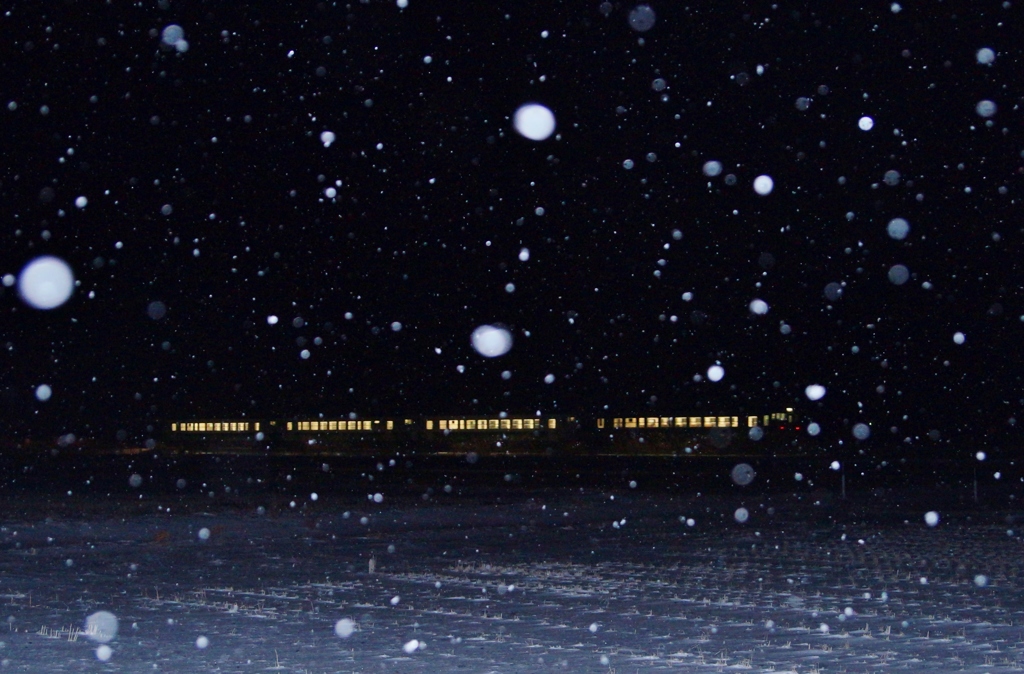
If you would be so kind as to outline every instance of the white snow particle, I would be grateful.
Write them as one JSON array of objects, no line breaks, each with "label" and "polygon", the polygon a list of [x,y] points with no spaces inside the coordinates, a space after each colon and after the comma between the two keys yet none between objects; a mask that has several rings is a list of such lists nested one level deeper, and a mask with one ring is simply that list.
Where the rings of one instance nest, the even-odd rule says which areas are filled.
[{"label": "white snow particle", "polygon": [[749,512],[745,507],[740,507],[734,512],[734,516],[735,520],[739,523],[744,523],[748,521],[749,517]]},{"label": "white snow particle", "polygon": [[35,395],[38,400],[42,402],[48,401],[52,395],[52,390],[50,386],[46,384],[41,384],[36,388]]},{"label": "white snow particle", "polygon": [[924,519],[926,523],[929,527],[933,527],[937,526],[940,520],[939,512],[933,511],[929,511],[924,515]]},{"label": "white snow particle", "polygon": [[78,196],[75,201],[75,206],[80,209],[84,209],[87,205],[88,201],[87,197],[83,196]]},{"label": "white snow particle", "polygon": [[197,638],[195,643],[197,648],[202,649],[206,649],[209,645],[209,640],[206,636],[201,636]]},{"label": "white snow particle", "polygon": [[471,336],[471,342],[474,349],[481,355],[488,358],[494,358],[506,354],[511,349],[513,340],[510,332],[506,329],[490,325],[481,325],[474,330]]},{"label": "white snow particle", "polygon": [[954,344],[961,345],[965,343],[965,337],[964,333],[960,332],[956,332],[953,337]]},{"label": "white snow particle", "polygon": [[334,629],[336,635],[342,638],[348,638],[355,632],[355,622],[347,618],[341,618],[336,623]]},{"label": "white snow particle", "polygon": [[860,130],[865,131],[870,131],[874,125],[874,121],[871,117],[867,116],[862,116],[858,121],[858,126]]},{"label": "white snow particle", "polygon": [[117,617],[112,613],[108,611],[99,611],[87,616],[84,633],[92,641],[103,644],[110,642],[117,634],[119,625]]},{"label": "white snow particle", "polygon": [[762,196],[766,196],[772,192],[774,187],[774,181],[769,175],[761,175],[754,179],[753,187],[756,193]]},{"label": "white snow particle", "polygon": [[96,657],[99,661],[104,662],[109,661],[112,656],[112,649],[107,645],[103,644],[98,647],[95,652]]},{"label": "white snow particle", "polygon": [[725,371],[723,367],[719,365],[713,365],[707,369],[707,377],[710,381],[714,382],[718,382],[724,377]]},{"label": "white snow particle", "polygon": [[763,315],[767,313],[769,309],[768,304],[764,301],[760,299],[755,299],[749,304],[749,309],[753,314],[758,315]]},{"label": "white snow particle", "polygon": [[55,308],[66,302],[72,294],[75,281],[70,266],[61,259],[50,256],[42,256],[28,263],[18,275],[18,288],[22,299],[32,307],[46,310]]},{"label": "white snow particle", "polygon": [[817,384],[811,384],[805,388],[805,394],[808,399],[812,401],[818,401],[826,395],[826,389],[824,386]]},{"label": "white snow particle", "polygon": [[198,534],[198,538],[204,541],[209,539],[211,534],[210,529],[204,527],[199,530]]},{"label": "white snow particle", "polygon": [[420,648],[420,643],[417,639],[413,639],[403,644],[403,651],[407,654],[411,654]]},{"label": "white snow particle", "polygon": [[514,112],[513,123],[514,127],[521,135],[530,140],[539,141],[545,140],[553,134],[556,124],[554,115],[551,110],[541,104],[531,103],[522,106]]}]

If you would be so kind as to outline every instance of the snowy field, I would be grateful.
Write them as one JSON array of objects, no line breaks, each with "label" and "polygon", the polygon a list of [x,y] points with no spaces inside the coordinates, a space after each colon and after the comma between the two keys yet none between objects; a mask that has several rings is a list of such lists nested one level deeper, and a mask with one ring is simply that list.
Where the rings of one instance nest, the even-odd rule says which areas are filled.
[{"label": "snowy field", "polygon": [[[1016,671],[1024,667],[1024,604],[1019,577],[1024,549],[1010,510],[939,511],[938,525],[930,527],[921,508],[893,508],[864,495],[829,504],[783,495],[761,498],[584,490],[538,491],[518,489],[490,498],[394,502],[325,496],[293,507],[285,501],[216,503],[193,496],[88,502],[8,500],[0,536],[0,597],[8,628],[0,638],[1,669],[14,672],[151,671],[198,672],[536,672],[753,671],[757,672]],[[86,620],[101,610],[117,617],[116,637],[101,619],[91,631]]]}]

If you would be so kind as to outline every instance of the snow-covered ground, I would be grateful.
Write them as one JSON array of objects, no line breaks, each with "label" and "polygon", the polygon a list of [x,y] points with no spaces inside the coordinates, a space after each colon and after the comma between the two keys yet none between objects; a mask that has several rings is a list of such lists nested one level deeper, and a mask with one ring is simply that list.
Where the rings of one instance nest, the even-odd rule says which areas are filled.
[{"label": "snow-covered ground", "polygon": [[[752,498],[584,490],[518,491],[482,498],[378,503],[326,495],[295,505],[274,501],[222,504],[181,496],[137,502],[63,502],[59,508],[46,499],[8,501],[0,534],[0,600],[8,627],[0,637],[0,660],[3,671],[346,672],[517,672],[754,671],[761,672],[996,671],[1021,669],[1024,656],[1024,598],[1021,593],[1022,540],[1008,511],[942,511],[934,528],[925,522],[925,510],[883,504],[865,496],[829,504],[791,497]],[[85,632],[87,618],[107,610],[119,621],[115,636]],[[735,511],[743,505],[750,515],[743,524]]]}]

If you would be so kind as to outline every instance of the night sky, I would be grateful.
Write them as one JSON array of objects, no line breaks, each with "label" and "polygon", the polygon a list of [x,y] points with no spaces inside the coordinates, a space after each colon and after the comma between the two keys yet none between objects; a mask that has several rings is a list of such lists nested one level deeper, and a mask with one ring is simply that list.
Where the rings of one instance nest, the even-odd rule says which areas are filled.
[{"label": "night sky", "polygon": [[[635,4],[396,2],[234,4],[147,2],[15,4],[0,17],[0,275],[8,275],[0,292],[0,435],[75,433],[87,437],[152,437],[168,421],[181,418],[514,413],[597,414],[765,413],[790,405],[822,424],[824,438],[849,439],[852,423],[870,423],[873,442],[928,448],[957,437],[1011,433],[1022,404],[1021,198],[1022,180],[1020,10],[1014,3],[650,3],[656,19],[648,31],[630,21]],[[53,310],[32,309],[19,295],[16,277],[41,254],[65,259],[78,282],[71,299]],[[535,101],[552,110],[558,127],[546,141],[525,139],[512,125],[516,108]],[[500,324],[515,336],[507,355],[486,359],[473,349],[469,335],[482,324]],[[903,241],[886,232],[895,217],[911,225]],[[752,187],[759,175],[771,176],[775,189],[762,197]],[[187,43],[164,44],[162,33],[178,24]],[[827,387],[825,398],[811,403],[803,393],[810,383]],[[890,279],[895,264],[911,272],[903,285]],[[715,363],[725,368],[720,382],[706,380]],[[708,161],[722,162],[719,176],[704,175]],[[750,311],[757,298],[770,307],[763,316]]]}]

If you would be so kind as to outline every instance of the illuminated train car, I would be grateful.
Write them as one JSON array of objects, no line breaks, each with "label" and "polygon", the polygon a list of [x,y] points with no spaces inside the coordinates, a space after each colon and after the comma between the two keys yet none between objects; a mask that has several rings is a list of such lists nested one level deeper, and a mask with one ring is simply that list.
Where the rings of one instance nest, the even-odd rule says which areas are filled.
[{"label": "illuminated train car", "polygon": [[298,419],[282,421],[229,420],[172,422],[170,448],[191,453],[260,453],[309,455],[371,456],[392,454],[450,456],[652,456],[788,454],[806,451],[798,443],[792,408],[782,412],[760,415],[710,415],[580,418],[568,416],[498,416],[355,419]]}]

